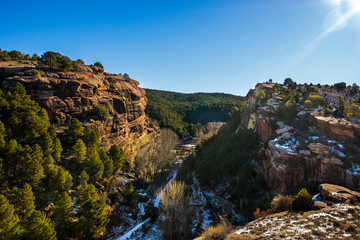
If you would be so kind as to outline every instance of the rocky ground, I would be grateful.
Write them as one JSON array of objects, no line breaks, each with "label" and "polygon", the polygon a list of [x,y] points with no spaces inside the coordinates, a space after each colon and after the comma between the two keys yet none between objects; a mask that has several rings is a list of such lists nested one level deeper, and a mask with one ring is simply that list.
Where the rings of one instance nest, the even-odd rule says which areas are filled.
[{"label": "rocky ground", "polygon": [[[247,95],[247,105],[241,120],[243,128],[253,129],[257,131],[260,140],[264,143],[263,147],[258,154],[258,158],[254,163],[255,169],[264,176],[265,180],[271,189],[273,193],[285,192],[293,190],[300,184],[316,184],[325,181],[330,181],[344,184],[358,190],[360,189],[360,162],[359,158],[360,148],[359,144],[360,136],[360,128],[358,123],[350,121],[348,119],[322,114],[320,108],[306,109],[302,106],[298,104],[298,113],[296,117],[293,121],[285,123],[278,118],[276,110],[283,100],[280,93],[272,91],[274,84],[258,84],[256,88]],[[259,91],[270,93],[271,97],[263,101],[259,101],[256,96]]]},{"label": "rocky ground", "polygon": [[360,205],[359,207],[360,194],[340,186],[328,184],[323,184],[319,186],[320,193],[314,197],[315,201],[314,208],[321,208],[320,210],[316,210],[304,212],[290,212],[288,211],[269,215],[258,219],[249,223],[245,226],[241,227],[232,234],[227,237],[227,239],[350,239],[360,239]]}]

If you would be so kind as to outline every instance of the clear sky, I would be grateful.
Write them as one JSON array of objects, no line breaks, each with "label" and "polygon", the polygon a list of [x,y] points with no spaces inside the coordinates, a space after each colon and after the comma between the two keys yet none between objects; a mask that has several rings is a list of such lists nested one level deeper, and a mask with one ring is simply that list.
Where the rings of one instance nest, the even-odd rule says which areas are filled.
[{"label": "clear sky", "polygon": [[223,92],[243,95],[258,82],[262,82],[271,79],[281,83],[287,76],[298,82],[330,84],[342,81],[360,84],[360,0],[146,0],[90,1],[1,1],[1,14],[0,47],[3,50],[18,50],[24,53],[41,55],[44,51],[57,51],[75,60],[80,58],[90,65],[99,60],[108,72],[117,73],[127,73],[133,78],[139,81],[141,87],[182,92]]}]

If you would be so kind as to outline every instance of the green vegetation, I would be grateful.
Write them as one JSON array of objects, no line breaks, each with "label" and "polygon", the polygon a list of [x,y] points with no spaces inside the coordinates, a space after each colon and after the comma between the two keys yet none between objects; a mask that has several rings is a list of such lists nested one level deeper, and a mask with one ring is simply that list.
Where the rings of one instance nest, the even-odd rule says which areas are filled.
[{"label": "green vegetation", "polygon": [[[29,54],[24,54],[18,51],[14,50],[9,52],[5,50],[3,52],[0,48],[0,61],[18,61],[23,60],[38,61],[42,63],[47,65],[52,70],[75,71],[79,70],[78,63],[83,63],[83,61],[81,60],[73,61],[68,57],[61,54],[57,52],[48,51],[41,55],[41,57],[40,57],[36,54],[34,54],[31,58]],[[39,77],[44,75],[40,71],[40,75],[39,76],[37,72],[32,72],[32,73],[34,77]],[[31,71],[36,71],[34,70],[28,70]]]},{"label": "green vegetation", "polygon": [[[97,238],[105,229],[108,219],[108,213],[107,206],[110,200],[104,190],[98,189],[94,186],[107,186],[114,175],[126,165],[124,161],[124,152],[116,146],[112,146],[108,152],[100,147],[98,133],[89,127],[84,128],[78,120],[74,118],[70,120],[64,134],[58,137],[55,127],[51,125],[46,111],[30,98],[21,85],[17,84],[11,87],[0,89],[0,239],[66,239],[70,238],[81,239]],[[79,212],[73,212],[74,208],[72,198],[79,195]]]},{"label": "green vegetation", "polygon": [[299,192],[294,198],[292,205],[293,209],[296,211],[306,211],[310,210],[312,205],[313,205],[313,200],[311,194],[308,193],[307,189],[304,188],[299,191]]},{"label": "green vegetation", "polygon": [[146,89],[146,95],[148,99],[148,104],[145,112],[153,119],[157,121],[161,127],[169,128],[176,132],[181,137],[189,135],[195,136],[196,128],[195,124],[199,122],[204,124],[208,122],[226,121],[230,115],[238,111],[245,103],[243,98],[244,97],[221,93],[204,93],[184,94],[180,93],[156,90]]},{"label": "green vegetation", "polygon": [[103,71],[104,69],[103,65],[99,62],[95,62],[97,63],[94,63],[94,66],[100,67]]},{"label": "green vegetation", "polygon": [[93,111],[94,111],[94,114],[95,118],[96,118],[101,121],[105,121],[109,119],[109,111],[106,107],[102,106],[96,106]]},{"label": "green vegetation", "polygon": [[225,125],[221,127],[217,134],[206,140],[197,148],[195,154],[185,161],[179,176],[186,175],[184,172],[188,172],[195,171],[201,185],[209,188],[227,182],[231,188],[228,188],[224,194],[230,194],[230,199],[236,203],[241,198],[251,199],[247,203],[242,205],[241,211],[245,214],[251,215],[257,203],[258,205],[262,200],[259,194],[262,190],[266,190],[262,176],[256,173],[250,163],[250,159],[253,159],[253,154],[258,145],[257,135],[254,131],[240,128],[241,114],[240,112],[232,117]]}]

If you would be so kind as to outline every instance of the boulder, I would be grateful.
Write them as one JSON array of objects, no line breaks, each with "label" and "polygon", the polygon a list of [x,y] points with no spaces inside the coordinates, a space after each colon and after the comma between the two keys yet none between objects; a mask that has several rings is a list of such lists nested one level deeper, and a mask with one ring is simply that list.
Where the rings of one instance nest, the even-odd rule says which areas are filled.
[{"label": "boulder", "polygon": [[291,137],[292,136],[290,132],[286,132],[282,134],[281,137],[281,138],[285,140],[289,140]]},{"label": "boulder", "polygon": [[301,150],[300,149],[299,154],[307,156],[310,156],[311,154],[311,152],[307,150]]},{"label": "boulder", "polygon": [[261,141],[265,142],[269,140],[271,137],[273,133],[273,130],[270,123],[268,119],[264,118],[262,118],[258,117],[256,120],[256,126],[257,132]]},{"label": "boulder", "polygon": [[360,139],[359,132],[360,132],[358,124],[352,123],[343,118],[327,117],[323,116],[319,116],[312,114],[317,123],[318,127],[333,133],[337,135],[350,137],[353,138]]},{"label": "boulder", "polygon": [[293,128],[293,127],[285,125],[283,128],[276,130],[276,133],[279,135],[281,135],[287,132],[292,132],[296,130]]},{"label": "boulder", "polygon": [[329,156],[331,152],[331,148],[330,150],[329,146],[319,143],[311,143],[308,145],[308,149],[309,148],[311,152],[324,156]]},{"label": "boulder", "polygon": [[321,194],[325,199],[335,203],[360,203],[360,193],[341,186],[330,184],[320,184],[318,188]]}]

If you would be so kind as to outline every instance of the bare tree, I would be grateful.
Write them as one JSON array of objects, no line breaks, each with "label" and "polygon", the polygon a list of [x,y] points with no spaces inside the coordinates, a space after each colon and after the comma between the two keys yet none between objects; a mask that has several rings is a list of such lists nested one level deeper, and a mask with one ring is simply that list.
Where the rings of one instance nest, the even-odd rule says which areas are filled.
[{"label": "bare tree", "polygon": [[190,201],[190,197],[186,196],[185,191],[185,183],[182,181],[173,181],[169,186],[165,187],[158,192],[158,196],[160,200],[160,215],[164,221],[160,224],[160,228],[163,232],[164,238],[168,240],[187,239],[191,238],[191,223],[194,217],[192,209],[189,205]]},{"label": "bare tree", "polygon": [[153,180],[154,175],[159,171],[171,165],[175,161],[176,157],[176,153],[173,151],[178,140],[178,137],[176,133],[169,129],[161,129],[161,141],[154,152],[143,151],[139,152],[135,159],[136,172],[139,177],[144,180],[149,181]]}]

